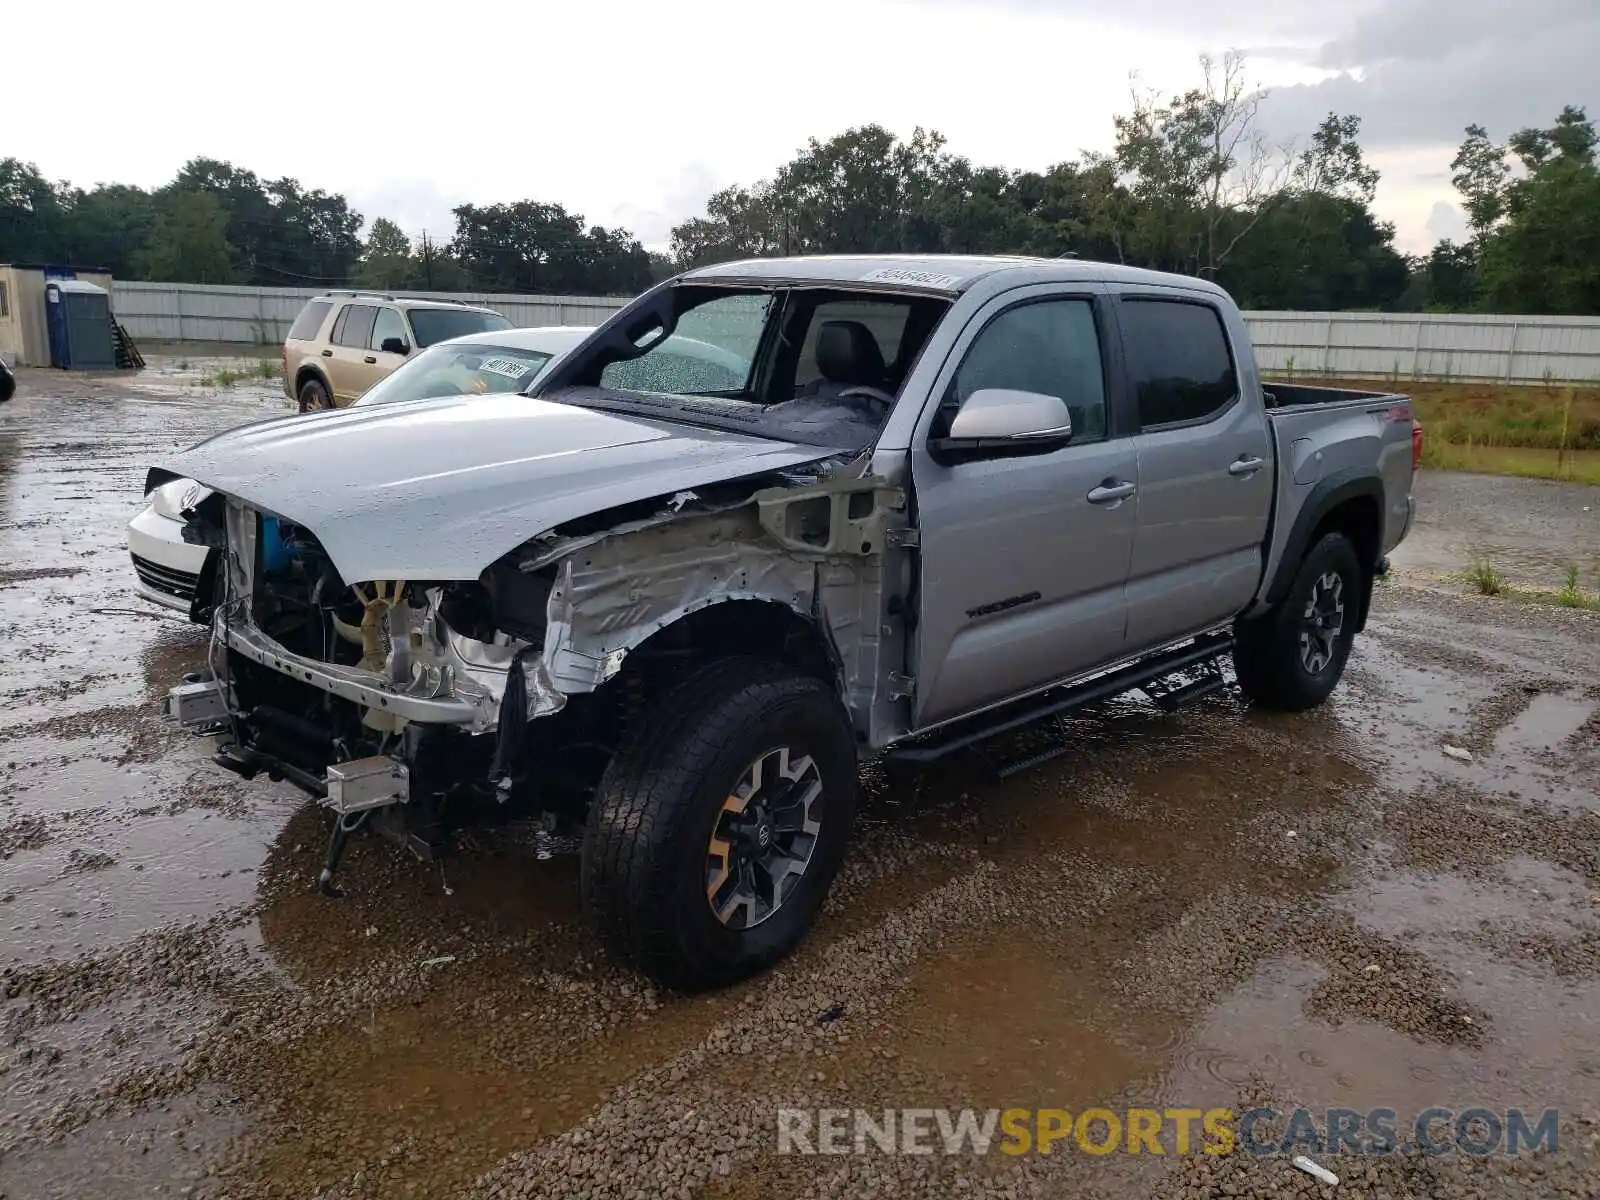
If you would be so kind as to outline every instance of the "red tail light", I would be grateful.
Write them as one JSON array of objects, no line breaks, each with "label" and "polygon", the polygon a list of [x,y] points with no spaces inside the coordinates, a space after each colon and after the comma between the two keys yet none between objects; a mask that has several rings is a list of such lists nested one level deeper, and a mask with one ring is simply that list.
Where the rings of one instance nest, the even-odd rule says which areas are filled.
[{"label": "red tail light", "polygon": [[1412,464],[1414,473],[1419,470],[1422,463],[1423,453],[1423,427],[1421,423],[1413,420],[1412,431]]}]

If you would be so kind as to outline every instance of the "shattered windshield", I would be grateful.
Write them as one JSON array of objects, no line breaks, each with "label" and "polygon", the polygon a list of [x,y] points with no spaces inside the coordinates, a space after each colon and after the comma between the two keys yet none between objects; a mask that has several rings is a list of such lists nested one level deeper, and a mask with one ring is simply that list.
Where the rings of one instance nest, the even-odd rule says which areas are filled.
[{"label": "shattered windshield", "polygon": [[607,388],[675,395],[736,395],[748,391],[760,341],[775,299],[772,295],[734,294],[711,300],[683,314],[670,334],[657,337],[639,358],[609,363],[601,372],[600,385]]}]

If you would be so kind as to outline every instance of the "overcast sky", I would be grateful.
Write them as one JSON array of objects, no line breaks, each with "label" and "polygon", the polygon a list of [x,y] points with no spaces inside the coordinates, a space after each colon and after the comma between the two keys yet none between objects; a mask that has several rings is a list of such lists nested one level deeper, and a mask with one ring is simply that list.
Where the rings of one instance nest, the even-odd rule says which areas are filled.
[{"label": "overcast sky", "polygon": [[624,225],[655,248],[719,186],[766,177],[810,138],[875,121],[906,135],[918,124],[945,132],[953,150],[981,162],[1036,169],[1112,142],[1112,115],[1127,107],[1130,71],[1145,85],[1171,92],[1196,82],[1201,51],[1246,50],[1252,78],[1270,90],[1262,116],[1275,140],[1305,136],[1330,109],[1362,115],[1368,159],[1384,173],[1376,206],[1407,251],[1462,232],[1448,164],[1468,122],[1484,123],[1496,139],[1525,124],[1547,124],[1564,104],[1600,104],[1600,0],[853,0],[662,0],[361,2],[271,5],[166,1],[18,4],[6,13],[9,87],[0,153],[34,161],[49,178],[158,186],[196,154],[345,194],[359,211],[448,238],[453,204],[533,199],[561,203],[595,223]]}]

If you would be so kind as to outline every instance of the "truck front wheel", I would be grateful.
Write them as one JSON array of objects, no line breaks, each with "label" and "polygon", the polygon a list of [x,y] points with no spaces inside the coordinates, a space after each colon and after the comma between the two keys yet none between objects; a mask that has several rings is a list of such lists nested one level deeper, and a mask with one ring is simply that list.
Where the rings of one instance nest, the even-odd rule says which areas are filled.
[{"label": "truck front wheel", "polygon": [[1351,649],[1361,596],[1362,570],[1354,546],[1344,534],[1332,531],[1321,538],[1304,558],[1286,595],[1272,611],[1257,619],[1239,622],[1235,632],[1234,660],[1238,682],[1245,695],[1262,706],[1282,711],[1303,711],[1323,702],[1339,681]]},{"label": "truck front wheel", "polygon": [[601,938],[612,951],[669,987],[692,990],[725,985],[770,966],[797,946],[821,906],[842,858],[855,808],[858,784],[855,745],[849,722],[832,689],[821,680],[784,666],[746,657],[714,662],[648,706],[605,771],[587,822],[580,873],[585,904]]}]

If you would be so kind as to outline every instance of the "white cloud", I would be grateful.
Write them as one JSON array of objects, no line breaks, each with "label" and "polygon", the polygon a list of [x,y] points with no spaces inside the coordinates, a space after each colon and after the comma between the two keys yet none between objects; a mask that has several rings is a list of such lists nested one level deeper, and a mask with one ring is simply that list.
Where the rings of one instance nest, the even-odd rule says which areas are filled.
[{"label": "white cloud", "polygon": [[[155,0],[139,5],[83,0],[72,6],[19,5],[7,15],[9,45],[49,47],[71,36],[99,65],[74,92],[50,55],[12,55],[9,94],[38,100],[32,116],[8,119],[5,152],[36,161],[49,177],[159,185],[199,153],[344,194],[369,218],[386,214],[410,231],[449,232],[453,205],[535,199],[561,203],[593,223],[622,224],[657,246],[719,186],[763,178],[811,138],[875,120],[906,135],[918,124],[943,130],[955,151],[981,161],[1035,169],[1112,142],[1111,116],[1126,107],[1129,73],[1164,91],[1191,85],[1198,52],[1256,46],[1255,75],[1275,88],[1268,111],[1284,130],[1304,135],[1331,107],[1365,116],[1368,148],[1427,150],[1386,181],[1378,204],[1409,244],[1428,241],[1431,205],[1454,197],[1437,178],[1463,125],[1475,119],[1501,131],[1551,116],[1590,85],[1600,10],[1591,0],[1462,0],[1441,17],[1435,0],[1197,4],[1182,0],[814,0],[802,9],[737,0],[594,0],[584,5],[464,0],[446,9],[412,0],[374,8],[335,0],[288,20],[262,20],[257,10],[188,0]],[[135,137],[109,135],[107,98]],[[1362,81],[1329,69],[1363,67]]]},{"label": "white cloud", "polygon": [[1464,213],[1458,206],[1441,200],[1433,203],[1425,226],[1432,242],[1448,240],[1459,243],[1465,240],[1471,232]]},{"label": "white cloud", "polygon": [[435,181],[412,179],[378,181],[358,180],[337,189],[346,196],[352,208],[364,214],[369,228],[373,218],[385,217],[397,224],[415,243],[425,231],[435,241],[448,240],[454,230],[453,207],[470,201],[471,197],[464,193],[447,194]]}]

